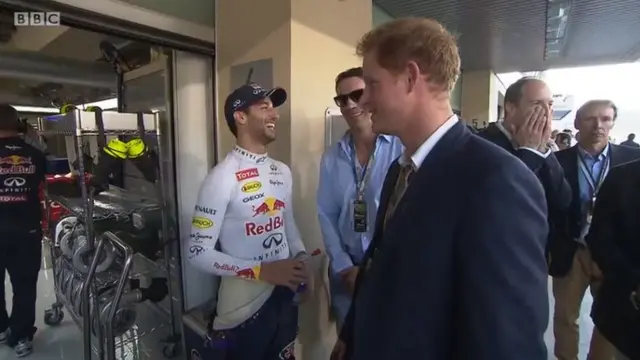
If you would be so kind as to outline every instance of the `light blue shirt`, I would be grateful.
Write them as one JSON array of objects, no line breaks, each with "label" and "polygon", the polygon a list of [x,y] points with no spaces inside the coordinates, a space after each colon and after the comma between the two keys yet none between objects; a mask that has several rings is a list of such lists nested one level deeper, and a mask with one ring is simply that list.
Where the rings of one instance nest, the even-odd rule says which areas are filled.
[{"label": "light blue shirt", "polygon": [[325,247],[330,259],[332,273],[336,274],[360,261],[371,241],[375,225],[375,220],[380,198],[380,194],[387,171],[393,162],[405,151],[399,139],[386,135],[380,135],[377,140],[373,162],[368,170],[367,180],[363,198],[367,205],[368,231],[364,233],[355,233],[353,226],[353,213],[352,205],[357,196],[356,191],[356,181],[354,167],[357,163],[357,171],[360,175],[363,169],[354,158],[350,135],[346,134],[337,144],[326,150],[321,159],[319,184],[317,193],[318,217]]},{"label": "light blue shirt", "polygon": [[[590,180],[582,169],[580,158],[576,159],[578,163],[578,177],[580,201],[583,220],[580,242],[584,242],[584,238],[588,232],[589,226],[586,221],[586,217],[589,205],[594,195],[590,186]],[[601,174],[604,170],[603,180],[608,171],[607,158],[609,155],[609,145],[607,145],[603,151],[598,156],[593,156],[589,154],[581,148],[578,147],[579,154],[582,158],[588,170],[590,170],[593,177],[597,182],[600,178]],[[600,185],[597,183],[596,187]]]}]

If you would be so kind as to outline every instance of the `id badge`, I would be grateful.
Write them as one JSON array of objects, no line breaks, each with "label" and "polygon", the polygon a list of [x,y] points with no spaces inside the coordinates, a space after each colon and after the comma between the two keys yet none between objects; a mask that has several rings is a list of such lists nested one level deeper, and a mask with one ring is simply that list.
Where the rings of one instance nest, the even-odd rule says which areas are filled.
[{"label": "id badge", "polygon": [[368,228],[368,222],[367,205],[364,200],[354,200],[352,204],[353,228],[356,233],[362,233],[367,232]]},{"label": "id badge", "polygon": [[586,220],[587,224],[591,224],[593,214],[596,200],[596,196],[595,198],[594,196],[588,204]]}]

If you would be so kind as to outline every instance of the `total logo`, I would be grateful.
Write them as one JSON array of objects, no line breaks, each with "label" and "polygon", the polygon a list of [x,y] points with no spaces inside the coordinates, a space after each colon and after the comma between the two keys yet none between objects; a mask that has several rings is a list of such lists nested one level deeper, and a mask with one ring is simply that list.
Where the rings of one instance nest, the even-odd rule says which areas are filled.
[{"label": "total logo", "polygon": [[257,168],[249,168],[251,169],[247,169],[236,172],[235,174],[237,181],[242,181],[253,178],[258,177],[259,177],[259,173]]},{"label": "total logo", "polygon": [[272,197],[267,197],[261,204],[257,206],[253,206],[252,210],[254,211],[253,217],[264,215],[272,216],[277,214],[286,207],[285,202]]},{"label": "total logo", "polygon": [[280,215],[275,217],[270,217],[266,223],[261,223],[251,222],[245,223],[245,232],[247,236],[255,236],[260,235],[274,231],[280,229],[284,224],[283,218]]},{"label": "total logo", "polygon": [[258,181],[251,181],[246,183],[241,187],[241,191],[244,193],[252,193],[256,192],[261,189],[262,185],[262,183]]}]

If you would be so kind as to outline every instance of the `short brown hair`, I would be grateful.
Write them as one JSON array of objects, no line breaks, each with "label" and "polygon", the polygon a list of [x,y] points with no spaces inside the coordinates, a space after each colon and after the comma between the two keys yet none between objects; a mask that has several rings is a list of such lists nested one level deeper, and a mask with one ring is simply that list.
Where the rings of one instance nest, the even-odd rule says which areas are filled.
[{"label": "short brown hair", "polygon": [[612,120],[616,120],[618,113],[618,109],[614,102],[610,100],[604,99],[598,100],[592,100],[588,101],[579,108],[576,113],[576,118],[580,120],[583,116],[585,111],[589,108],[595,106],[604,106],[613,109],[614,115]]},{"label": "short brown hair", "polygon": [[360,78],[362,79],[364,76],[362,67],[355,67],[346,70],[338,74],[335,80],[336,91],[340,82],[346,79],[355,77]]},{"label": "short brown hair", "polygon": [[408,61],[415,61],[431,83],[447,91],[452,90],[460,74],[460,66],[461,62],[455,37],[450,33],[439,23],[432,19],[409,17],[388,22],[372,30],[363,36],[357,46],[357,54],[361,57],[370,52],[375,50],[377,61],[381,66],[390,71],[401,71]]}]

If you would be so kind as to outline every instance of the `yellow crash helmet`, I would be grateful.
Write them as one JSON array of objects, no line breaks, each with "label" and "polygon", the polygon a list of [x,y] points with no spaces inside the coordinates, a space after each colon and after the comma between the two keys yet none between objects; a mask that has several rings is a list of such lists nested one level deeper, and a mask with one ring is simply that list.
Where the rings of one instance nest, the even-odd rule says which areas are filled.
[{"label": "yellow crash helmet", "polygon": [[85,111],[90,112],[95,112],[102,111],[102,109],[100,107],[96,106],[89,106],[85,108]]},{"label": "yellow crash helmet", "polygon": [[73,104],[64,104],[60,109],[60,113],[62,114],[66,114],[73,111],[77,109]]},{"label": "yellow crash helmet", "polygon": [[135,158],[139,157],[145,153],[147,149],[146,145],[142,139],[136,138],[127,142],[128,153],[128,157],[131,158]]},{"label": "yellow crash helmet", "polygon": [[128,149],[127,144],[123,142],[118,139],[111,139],[108,143],[104,149],[105,153],[115,158],[122,159],[126,159],[127,157]]}]

